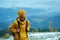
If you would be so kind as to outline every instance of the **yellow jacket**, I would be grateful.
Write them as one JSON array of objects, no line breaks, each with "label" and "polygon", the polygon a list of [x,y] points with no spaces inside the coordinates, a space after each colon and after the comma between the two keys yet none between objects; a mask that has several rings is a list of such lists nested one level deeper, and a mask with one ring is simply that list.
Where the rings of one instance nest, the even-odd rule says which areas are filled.
[{"label": "yellow jacket", "polygon": [[[14,40],[28,40],[27,34],[26,31],[26,20],[22,22],[18,20],[20,23],[20,33],[19,31],[20,35],[18,34],[16,30],[18,29],[18,25],[17,20],[15,21],[9,26],[9,30],[15,34]],[[27,20],[28,23],[27,28],[28,29],[30,29],[30,22]],[[30,30],[28,30],[28,31],[29,31]]]}]

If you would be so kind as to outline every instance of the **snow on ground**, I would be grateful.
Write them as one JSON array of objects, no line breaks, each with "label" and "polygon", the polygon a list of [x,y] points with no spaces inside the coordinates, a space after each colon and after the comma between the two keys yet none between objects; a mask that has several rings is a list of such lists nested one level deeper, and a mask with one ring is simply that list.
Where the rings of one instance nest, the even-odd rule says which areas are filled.
[{"label": "snow on ground", "polygon": [[[35,33],[37,32],[33,33],[28,33],[28,36],[29,40],[60,40],[60,32],[42,32],[44,33],[39,32]],[[0,40],[13,40],[13,37],[11,35],[8,39],[0,38]]]}]

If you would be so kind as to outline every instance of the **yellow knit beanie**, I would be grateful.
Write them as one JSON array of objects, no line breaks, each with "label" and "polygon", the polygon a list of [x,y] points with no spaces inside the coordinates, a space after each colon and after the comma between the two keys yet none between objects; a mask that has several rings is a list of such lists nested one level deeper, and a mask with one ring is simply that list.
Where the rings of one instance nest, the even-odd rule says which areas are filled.
[{"label": "yellow knit beanie", "polygon": [[25,10],[19,10],[18,13],[19,16],[21,16],[27,11]]}]

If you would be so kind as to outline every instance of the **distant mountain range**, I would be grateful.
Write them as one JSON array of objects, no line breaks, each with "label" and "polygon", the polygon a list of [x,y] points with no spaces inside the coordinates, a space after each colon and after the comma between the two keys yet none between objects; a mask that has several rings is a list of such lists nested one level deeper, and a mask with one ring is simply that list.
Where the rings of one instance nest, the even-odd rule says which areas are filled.
[{"label": "distant mountain range", "polygon": [[[41,9],[37,9],[27,8],[22,8],[18,7],[16,8],[0,8],[0,30],[8,28],[9,25],[15,20],[17,16],[17,12],[18,10],[22,10],[23,9],[27,11],[27,19],[30,20],[31,24],[31,28],[46,28],[50,26],[50,21],[52,21],[53,27],[56,28],[60,28],[60,11],[56,11],[50,12],[46,10]],[[55,13],[55,14],[54,15],[54,13]]]}]

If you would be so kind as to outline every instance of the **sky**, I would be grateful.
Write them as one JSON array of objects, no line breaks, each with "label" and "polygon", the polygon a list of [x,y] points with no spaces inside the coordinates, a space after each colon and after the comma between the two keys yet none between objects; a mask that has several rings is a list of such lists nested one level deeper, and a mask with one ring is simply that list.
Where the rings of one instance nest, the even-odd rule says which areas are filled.
[{"label": "sky", "polygon": [[49,8],[56,9],[60,9],[60,0],[0,0],[0,7],[8,7],[6,8],[13,7],[23,7],[32,8],[45,9],[51,9]]}]

